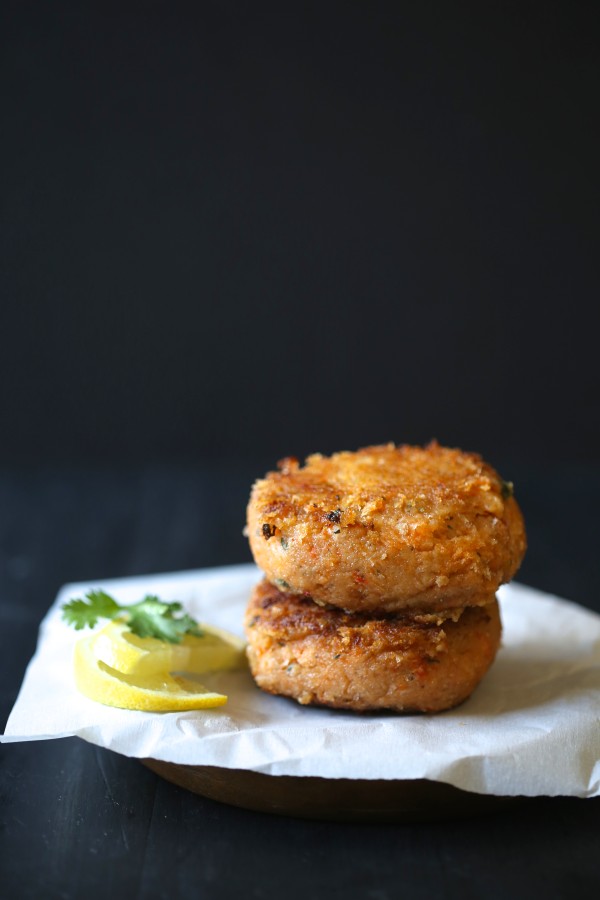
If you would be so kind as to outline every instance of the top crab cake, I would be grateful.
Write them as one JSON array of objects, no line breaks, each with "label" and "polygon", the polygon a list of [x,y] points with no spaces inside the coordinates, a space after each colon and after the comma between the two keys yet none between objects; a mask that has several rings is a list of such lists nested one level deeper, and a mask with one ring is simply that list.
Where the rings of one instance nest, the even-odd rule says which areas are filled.
[{"label": "top crab cake", "polygon": [[285,590],[349,611],[398,612],[408,609],[443,609],[488,603],[500,584],[509,580],[519,567],[527,545],[522,514],[512,494],[512,485],[502,479],[479,455],[443,447],[434,442],[425,447],[384,445],[326,456],[311,455],[302,467],[293,457],[281,461],[277,470],[254,484],[248,508],[248,535],[255,560],[270,581]]}]

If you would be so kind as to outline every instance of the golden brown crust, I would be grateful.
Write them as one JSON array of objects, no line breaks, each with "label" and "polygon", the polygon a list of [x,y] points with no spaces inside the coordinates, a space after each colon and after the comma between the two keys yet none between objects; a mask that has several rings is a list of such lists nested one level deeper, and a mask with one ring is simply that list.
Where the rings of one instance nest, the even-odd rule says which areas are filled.
[{"label": "golden brown crust", "polygon": [[435,614],[392,616],[373,618],[360,614],[349,614],[337,609],[319,607],[310,600],[280,591],[265,580],[255,588],[246,613],[246,629],[250,666],[257,684],[265,691],[294,698],[303,704],[312,704],[361,711],[383,709],[407,712],[436,712],[453,707],[470,695],[493,661],[499,645],[501,629],[497,601],[492,595],[485,606],[441,611]]},{"label": "golden brown crust", "polygon": [[526,548],[523,519],[511,489],[480,456],[431,444],[426,447],[383,445],[325,457],[318,454],[309,457],[302,468],[295,459],[283,460],[279,469],[254,484],[248,508],[248,534],[254,558],[269,580],[288,591],[352,611],[397,612],[410,608],[437,609],[486,603],[501,583],[508,581],[518,569]]}]

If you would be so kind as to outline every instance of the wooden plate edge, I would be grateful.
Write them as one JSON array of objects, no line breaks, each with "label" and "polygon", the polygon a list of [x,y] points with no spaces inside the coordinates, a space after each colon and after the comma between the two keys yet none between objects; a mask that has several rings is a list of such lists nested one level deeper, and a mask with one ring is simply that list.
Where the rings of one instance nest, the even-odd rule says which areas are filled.
[{"label": "wooden plate edge", "polygon": [[268,814],[338,822],[410,822],[443,820],[505,811],[528,798],[520,797],[501,797],[468,792],[448,784],[422,779],[397,781],[337,779],[291,776],[276,776],[245,770],[205,766],[191,766],[144,758],[142,763],[164,779],[194,793],[225,804]]}]

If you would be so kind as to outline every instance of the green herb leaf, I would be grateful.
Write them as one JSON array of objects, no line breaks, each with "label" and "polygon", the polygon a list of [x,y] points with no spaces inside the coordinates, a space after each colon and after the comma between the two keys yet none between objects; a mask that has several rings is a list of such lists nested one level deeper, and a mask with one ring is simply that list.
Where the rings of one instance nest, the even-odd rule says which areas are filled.
[{"label": "green herb leaf", "polygon": [[172,643],[179,643],[185,634],[202,636],[196,622],[189,615],[185,614],[176,617],[175,614],[181,610],[181,603],[165,603],[155,596],[148,595],[142,601],[126,609],[129,615],[129,625],[133,633],[141,637],[152,637]]},{"label": "green herb leaf", "polygon": [[77,630],[87,627],[94,627],[100,618],[113,619],[119,616],[125,616],[131,631],[139,637],[150,637],[172,643],[180,643],[185,634],[203,636],[196,621],[186,613],[182,613],[182,605],[178,602],[167,603],[152,595],[147,595],[141,602],[128,606],[122,606],[103,590],[87,592],[84,599],[73,599],[62,607],[63,619]]},{"label": "green herb leaf", "polygon": [[102,590],[92,590],[85,595],[86,599],[73,599],[62,607],[63,617],[66,622],[77,630],[81,630],[85,627],[94,627],[99,618],[113,619],[122,609],[113,598]]}]

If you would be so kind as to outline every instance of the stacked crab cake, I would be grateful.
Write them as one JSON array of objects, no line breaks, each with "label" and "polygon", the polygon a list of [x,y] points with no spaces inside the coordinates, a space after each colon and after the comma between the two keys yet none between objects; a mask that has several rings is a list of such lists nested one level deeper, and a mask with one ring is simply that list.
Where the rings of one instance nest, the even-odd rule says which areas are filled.
[{"label": "stacked crab cake", "polygon": [[246,614],[249,662],[256,682],[265,691],[294,698],[301,703],[356,710],[439,711],[453,707],[469,696],[493,661],[500,642],[501,626],[495,593],[516,571],[527,548],[523,520],[511,486],[477,455],[431,444],[426,447],[384,445],[326,456],[311,455],[302,466],[292,457],[279,462],[279,469],[254,484],[248,508],[248,534],[254,558],[267,577],[253,592]]}]

